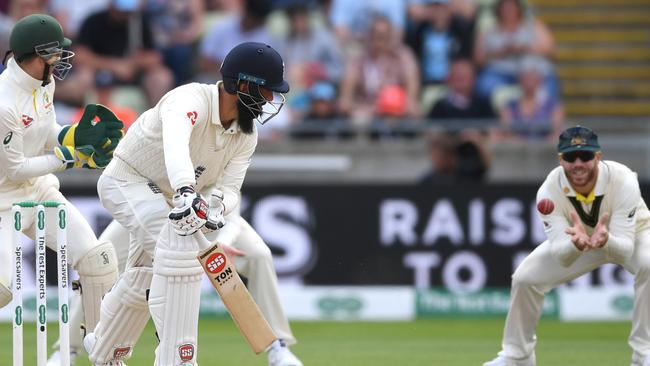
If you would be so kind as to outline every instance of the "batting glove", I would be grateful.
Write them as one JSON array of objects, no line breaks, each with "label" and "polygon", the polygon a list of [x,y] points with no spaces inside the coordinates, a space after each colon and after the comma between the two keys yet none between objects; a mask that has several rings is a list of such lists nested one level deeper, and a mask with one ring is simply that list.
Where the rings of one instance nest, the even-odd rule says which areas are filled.
[{"label": "batting glove", "polygon": [[226,221],[223,215],[225,210],[225,206],[223,202],[223,193],[220,189],[215,189],[211,194],[209,205],[207,221],[204,227],[201,229],[206,235],[220,229],[225,225]]},{"label": "batting glove", "polygon": [[175,232],[182,236],[192,235],[204,226],[207,222],[208,210],[208,203],[203,199],[199,193],[195,192],[193,188],[189,186],[185,186],[180,188],[173,197],[173,203],[175,207],[170,212],[168,217]]}]

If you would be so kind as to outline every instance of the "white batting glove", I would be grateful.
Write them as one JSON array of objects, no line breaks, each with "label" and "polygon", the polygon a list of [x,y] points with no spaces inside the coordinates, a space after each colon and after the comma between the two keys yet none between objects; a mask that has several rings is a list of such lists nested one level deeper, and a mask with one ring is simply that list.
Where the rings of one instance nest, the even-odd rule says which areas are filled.
[{"label": "white batting glove", "polygon": [[182,236],[192,235],[204,226],[207,222],[208,210],[208,204],[199,193],[195,192],[192,187],[187,186],[180,188],[174,196],[172,202],[175,207],[170,212],[168,217],[175,232]]},{"label": "white batting glove", "polygon": [[207,218],[207,222],[205,224],[202,229],[203,233],[207,235],[213,232],[222,228],[226,223],[226,221],[223,215],[225,211],[225,206],[223,202],[223,193],[220,189],[215,189],[211,194],[209,202],[209,206]]}]

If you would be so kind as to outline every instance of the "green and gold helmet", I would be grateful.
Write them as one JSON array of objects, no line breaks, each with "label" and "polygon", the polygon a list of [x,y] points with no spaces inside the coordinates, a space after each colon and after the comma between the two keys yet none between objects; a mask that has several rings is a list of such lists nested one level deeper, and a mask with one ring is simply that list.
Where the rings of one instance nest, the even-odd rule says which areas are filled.
[{"label": "green and gold helmet", "polygon": [[50,15],[44,14],[32,14],[21,19],[17,22],[12,30],[10,37],[10,49],[18,63],[33,56],[38,56],[44,59],[49,66],[53,68],[53,75],[61,80],[66,76],[72,66],[70,60],[74,55],[74,53],[63,48],[69,47],[71,43],[70,39],[64,37],[62,28],[58,21]]}]

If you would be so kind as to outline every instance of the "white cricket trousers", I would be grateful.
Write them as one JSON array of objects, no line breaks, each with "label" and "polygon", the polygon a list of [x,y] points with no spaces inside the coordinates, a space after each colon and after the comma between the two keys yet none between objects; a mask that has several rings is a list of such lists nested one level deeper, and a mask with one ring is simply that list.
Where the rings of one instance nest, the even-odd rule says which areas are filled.
[{"label": "white cricket trousers", "polygon": [[[103,205],[113,216],[116,221],[130,232],[130,244],[126,240],[126,233],[112,224],[106,229],[111,231],[103,234],[102,238],[112,241],[118,258],[120,271],[124,270],[123,259],[128,257],[127,269],[133,266],[150,266],[158,236],[163,226],[168,220],[167,216],[171,208],[161,194],[147,182],[139,183],[126,182],[102,175],[97,183]],[[244,219],[237,215],[228,215],[229,224],[240,225],[241,230],[231,243],[226,243],[248,254],[244,257],[234,258],[237,271],[248,279],[247,287],[272,328],[280,338],[290,345],[296,343],[280,300],[277,287],[277,280],[270,251],[262,239]],[[129,254],[125,255],[126,250]]]},{"label": "white cricket trousers", "polygon": [[[83,216],[60,192],[58,179],[52,175],[47,175],[35,179],[33,185],[25,185],[21,190],[0,193],[0,224],[2,229],[0,236],[0,283],[8,287],[12,279],[12,256],[13,244],[12,240],[14,219],[11,214],[11,203],[23,201],[54,201],[66,204],[68,221],[67,230],[69,261],[75,268],[78,261],[82,258],[92,249],[98,245],[97,239],[91,227]],[[56,250],[56,209],[46,209],[46,243],[49,248]],[[35,209],[23,209],[22,220],[23,233],[34,239],[34,225]]]},{"label": "white cricket trousers", "polygon": [[[516,359],[525,359],[533,354],[536,343],[535,331],[541,315],[544,295],[552,289],[593,270],[606,263],[614,263],[606,256],[606,250],[602,249],[585,252],[570,266],[564,267],[551,255],[549,242],[544,242],[525,258],[515,271],[512,277],[511,302],[504,329],[502,348],[500,355]],[[628,341],[636,356],[650,355],[650,286],[648,282],[650,278],[650,230],[644,230],[636,234],[635,249],[632,257],[625,263],[619,263],[635,277],[634,289],[635,293],[632,328]]]},{"label": "white cricket trousers", "polygon": [[[285,314],[279,297],[276,274],[273,265],[271,252],[262,239],[248,223],[241,216],[229,215],[227,225],[238,225],[241,229],[232,243],[225,243],[245,252],[247,256],[234,258],[236,270],[248,279],[247,288],[272,328],[278,336],[290,345],[296,343],[295,338],[291,331],[288,320]],[[129,232],[117,222],[113,220],[102,234],[101,238],[112,242],[116,251],[120,273],[123,272],[129,249]]]}]

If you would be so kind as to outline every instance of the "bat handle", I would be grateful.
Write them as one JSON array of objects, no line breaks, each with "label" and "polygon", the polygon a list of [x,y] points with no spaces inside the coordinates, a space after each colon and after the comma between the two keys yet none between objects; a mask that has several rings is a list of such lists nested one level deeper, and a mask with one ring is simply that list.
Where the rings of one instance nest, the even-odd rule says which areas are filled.
[{"label": "bat handle", "polygon": [[200,250],[201,251],[205,250],[211,247],[212,247],[213,244],[205,237],[204,233],[200,230],[197,231],[197,232],[193,234],[194,238],[195,238],[197,243]]}]

